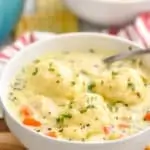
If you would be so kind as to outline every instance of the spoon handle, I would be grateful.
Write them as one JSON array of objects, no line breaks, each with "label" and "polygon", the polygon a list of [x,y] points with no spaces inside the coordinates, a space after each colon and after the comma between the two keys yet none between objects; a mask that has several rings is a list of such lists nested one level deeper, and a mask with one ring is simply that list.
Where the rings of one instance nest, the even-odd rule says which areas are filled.
[{"label": "spoon handle", "polygon": [[139,55],[141,55],[145,54],[150,53],[150,49],[143,50],[139,49],[140,50],[128,51],[127,51],[120,53],[119,54],[107,57],[104,59],[103,60],[104,63],[113,63],[113,62],[128,58]]}]

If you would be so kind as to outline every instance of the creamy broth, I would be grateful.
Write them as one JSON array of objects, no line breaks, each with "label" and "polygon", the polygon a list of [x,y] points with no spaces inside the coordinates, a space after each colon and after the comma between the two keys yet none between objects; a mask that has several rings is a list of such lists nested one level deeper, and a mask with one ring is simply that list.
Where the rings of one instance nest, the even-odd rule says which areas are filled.
[{"label": "creamy broth", "polygon": [[110,66],[105,66],[101,61],[107,54],[101,53],[95,50],[91,49],[83,52],[79,51],[53,52],[45,55],[35,60],[27,66],[26,66],[19,72],[10,86],[9,99],[8,104],[12,112],[21,123],[35,131],[53,138],[80,141],[98,141],[113,140],[123,138],[138,132],[150,125],[150,101],[149,103],[150,95],[149,79],[148,76],[144,71],[144,67],[140,59],[135,59],[117,62]]}]

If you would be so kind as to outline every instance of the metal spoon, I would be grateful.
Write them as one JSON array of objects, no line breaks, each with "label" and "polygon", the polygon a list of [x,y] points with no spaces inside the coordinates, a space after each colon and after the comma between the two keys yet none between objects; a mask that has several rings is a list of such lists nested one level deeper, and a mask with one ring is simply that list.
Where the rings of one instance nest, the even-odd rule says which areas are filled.
[{"label": "metal spoon", "polygon": [[137,49],[139,50],[128,51],[122,52],[118,54],[104,58],[103,61],[105,64],[110,64],[123,59],[129,58],[134,56],[146,54],[150,53],[150,49]]}]

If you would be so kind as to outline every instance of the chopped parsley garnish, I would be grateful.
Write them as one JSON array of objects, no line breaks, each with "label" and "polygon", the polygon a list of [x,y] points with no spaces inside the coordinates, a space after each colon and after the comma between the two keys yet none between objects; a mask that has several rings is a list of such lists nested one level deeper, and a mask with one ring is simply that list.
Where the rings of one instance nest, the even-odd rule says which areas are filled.
[{"label": "chopped parsley garnish", "polygon": [[48,70],[52,72],[56,71],[55,70],[54,68],[49,68]]},{"label": "chopped parsley garnish", "polygon": [[38,69],[37,66],[32,74],[34,76],[38,73]]},{"label": "chopped parsley garnish", "polygon": [[93,105],[89,105],[86,107],[87,109],[94,108],[96,107]]},{"label": "chopped parsley garnish", "polygon": [[140,98],[141,98],[141,94],[138,92],[135,94]]},{"label": "chopped parsley garnish", "polygon": [[57,123],[63,123],[65,119],[71,119],[72,117],[72,115],[68,113],[64,113],[66,114],[62,114],[56,119]]},{"label": "chopped parsley garnish", "polygon": [[130,106],[128,104],[124,104],[125,108],[126,107]]},{"label": "chopped parsley garnish", "polygon": [[82,114],[87,112],[87,108],[84,108],[80,110],[81,115]]},{"label": "chopped parsley garnish", "polygon": [[129,46],[128,49],[130,51],[132,51],[132,46]]},{"label": "chopped parsley garnish", "polygon": [[128,88],[132,89],[133,92],[135,89],[135,85],[131,82],[129,80],[127,87],[128,85]]},{"label": "chopped parsley garnish", "polygon": [[90,49],[89,51],[90,53],[94,53],[96,52],[92,49]]},{"label": "chopped parsley garnish", "polygon": [[119,74],[117,73],[119,72],[114,71],[112,71],[112,75],[113,77]]},{"label": "chopped parsley garnish", "polygon": [[131,61],[134,65],[136,63],[136,59],[132,59]]},{"label": "chopped parsley garnish", "polygon": [[32,62],[36,64],[40,62],[40,60],[38,59],[37,59]]},{"label": "chopped parsley garnish", "polygon": [[71,109],[73,108],[72,104],[73,106],[73,102],[70,102],[68,106],[70,110]]},{"label": "chopped parsley garnish", "polygon": [[75,81],[72,81],[71,84],[73,86],[76,84]]},{"label": "chopped parsley garnish", "polygon": [[102,79],[100,83],[102,86],[104,83],[104,81]]},{"label": "chopped parsley garnish", "polygon": [[143,63],[140,59],[139,64],[140,67],[141,65],[142,67]]},{"label": "chopped parsley garnish", "polygon": [[40,129],[37,129],[34,131],[39,132],[40,132]]},{"label": "chopped parsley garnish", "polygon": [[58,132],[63,132],[63,128],[58,130],[60,131]]},{"label": "chopped parsley garnish", "polygon": [[83,70],[79,71],[83,74],[87,75],[88,74],[87,71]]},{"label": "chopped parsley garnish", "polygon": [[48,70],[52,72],[56,71],[55,70],[52,66],[54,64],[50,63],[49,66]]},{"label": "chopped parsley garnish", "polygon": [[89,123],[85,125],[88,127],[91,125]]},{"label": "chopped parsley garnish", "polygon": [[83,142],[86,140],[83,138],[80,140]]},{"label": "chopped parsley garnish", "polygon": [[94,90],[92,89],[96,87],[96,84],[93,82],[88,86],[88,90],[90,91]]},{"label": "chopped parsley garnish", "polygon": [[109,85],[109,89],[112,89],[112,87],[113,86]]},{"label": "chopped parsley garnish", "polygon": [[81,114],[86,113],[88,109],[92,109],[96,107],[93,105],[88,105],[88,106],[80,110],[80,112]]},{"label": "chopped parsley garnish", "polygon": [[58,81],[57,79],[56,83],[60,83],[59,79]]}]

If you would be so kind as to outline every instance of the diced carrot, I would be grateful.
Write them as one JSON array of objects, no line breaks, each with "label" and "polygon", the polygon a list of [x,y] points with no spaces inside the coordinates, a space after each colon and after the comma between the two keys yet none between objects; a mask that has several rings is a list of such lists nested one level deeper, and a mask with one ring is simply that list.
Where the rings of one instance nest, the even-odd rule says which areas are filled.
[{"label": "diced carrot", "polygon": [[51,137],[56,138],[57,137],[56,132],[52,131],[51,131],[46,134],[46,135]]},{"label": "diced carrot", "polygon": [[30,126],[38,127],[41,126],[41,122],[35,119],[30,117],[26,117],[23,121],[23,124]]},{"label": "diced carrot", "polygon": [[105,126],[104,125],[103,130],[105,134],[109,134],[111,129],[109,126]]},{"label": "diced carrot", "polygon": [[120,128],[129,128],[130,127],[129,124],[122,124],[124,123],[120,124],[117,126]]},{"label": "diced carrot", "polygon": [[147,112],[145,116],[144,117],[145,122],[146,121],[150,121],[150,112]]},{"label": "diced carrot", "polygon": [[21,115],[25,116],[23,117],[28,117],[32,115],[32,113],[31,109],[27,106],[22,106],[20,110]]}]

